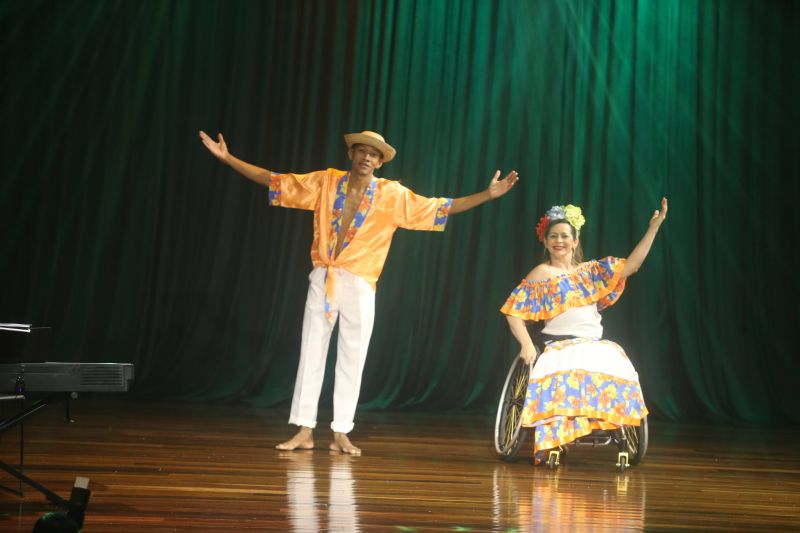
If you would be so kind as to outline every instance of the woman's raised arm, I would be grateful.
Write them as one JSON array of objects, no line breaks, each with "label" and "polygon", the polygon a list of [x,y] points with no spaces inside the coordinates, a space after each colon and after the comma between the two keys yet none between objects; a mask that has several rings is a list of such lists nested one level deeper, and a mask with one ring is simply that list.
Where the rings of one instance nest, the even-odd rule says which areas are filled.
[{"label": "woman's raised arm", "polygon": [[645,234],[628,257],[621,274],[623,278],[627,277],[637,272],[643,263],[649,252],[656,235],[667,214],[668,206],[667,198],[662,198],[661,203],[661,210],[656,210],[650,220],[648,228]]}]

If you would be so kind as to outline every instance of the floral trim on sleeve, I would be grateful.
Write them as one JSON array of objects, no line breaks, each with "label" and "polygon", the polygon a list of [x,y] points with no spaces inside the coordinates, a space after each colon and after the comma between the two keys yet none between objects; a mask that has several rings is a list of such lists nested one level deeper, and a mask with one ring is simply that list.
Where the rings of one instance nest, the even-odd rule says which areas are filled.
[{"label": "floral trim on sleeve", "polygon": [[548,320],[571,308],[598,303],[598,311],[615,304],[624,290],[626,280],[620,278],[626,259],[608,257],[603,259],[586,262],[569,274],[534,282],[524,279],[512,292],[501,309],[501,313],[531,321]]},{"label": "floral trim on sleeve", "polygon": [[444,231],[449,215],[449,211],[454,199],[449,198],[443,198],[440,205],[435,214],[434,220],[433,231]]},{"label": "floral trim on sleeve", "polygon": [[281,192],[281,186],[279,174],[273,172],[270,176],[269,183],[269,205],[274,206],[280,206]]}]

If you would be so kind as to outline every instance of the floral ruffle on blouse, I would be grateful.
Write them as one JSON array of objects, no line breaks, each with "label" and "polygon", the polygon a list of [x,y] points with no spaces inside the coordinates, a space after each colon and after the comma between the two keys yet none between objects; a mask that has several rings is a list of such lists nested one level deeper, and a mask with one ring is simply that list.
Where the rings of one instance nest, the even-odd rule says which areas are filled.
[{"label": "floral ruffle on blouse", "polygon": [[607,257],[603,259],[590,261],[583,263],[571,273],[539,281],[531,281],[524,279],[512,292],[501,309],[502,313],[529,321],[549,320],[571,308],[589,305],[596,302],[600,311],[614,304],[619,298],[624,290],[626,280],[620,276],[626,260],[622,258]]}]

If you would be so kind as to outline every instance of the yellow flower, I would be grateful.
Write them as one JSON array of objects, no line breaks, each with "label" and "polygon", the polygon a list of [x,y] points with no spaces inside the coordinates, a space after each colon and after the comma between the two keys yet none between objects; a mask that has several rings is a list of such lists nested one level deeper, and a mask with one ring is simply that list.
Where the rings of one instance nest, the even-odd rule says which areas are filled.
[{"label": "yellow flower", "polygon": [[576,230],[580,230],[580,228],[584,225],[585,221],[581,208],[570,204],[564,207],[564,210],[566,215],[565,218]]}]

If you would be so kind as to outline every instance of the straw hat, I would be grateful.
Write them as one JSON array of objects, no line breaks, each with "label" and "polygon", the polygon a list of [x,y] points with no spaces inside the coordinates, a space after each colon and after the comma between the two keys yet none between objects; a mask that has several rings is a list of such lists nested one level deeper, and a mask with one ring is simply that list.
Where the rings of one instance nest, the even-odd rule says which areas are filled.
[{"label": "straw hat", "polygon": [[383,162],[390,162],[396,155],[396,149],[385,142],[384,137],[375,132],[365,130],[360,133],[345,134],[344,138],[349,149],[355,144],[361,144],[370,146],[380,151],[383,155]]}]

